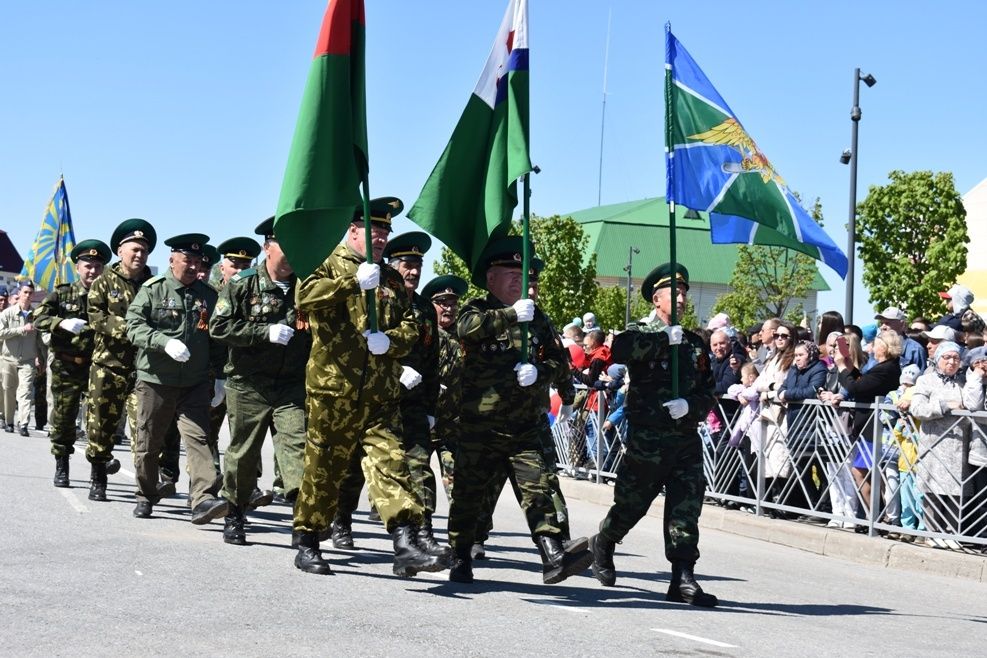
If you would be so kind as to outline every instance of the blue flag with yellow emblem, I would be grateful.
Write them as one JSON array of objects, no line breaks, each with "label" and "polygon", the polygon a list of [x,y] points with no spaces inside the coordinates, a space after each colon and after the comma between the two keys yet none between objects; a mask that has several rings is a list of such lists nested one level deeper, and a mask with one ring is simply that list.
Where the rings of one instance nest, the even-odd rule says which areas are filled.
[{"label": "blue flag with yellow emblem", "polygon": [[666,198],[668,202],[709,213],[712,243],[740,243],[787,247],[822,261],[845,279],[848,265],[847,256],[804,209],[779,174],[699,67],[666,25]]},{"label": "blue flag with yellow emblem", "polygon": [[52,291],[56,285],[74,282],[77,278],[70,254],[75,245],[75,240],[68,198],[64,180],[60,178],[46,209],[40,229],[28,255],[25,259],[21,275],[32,280],[40,287]]}]

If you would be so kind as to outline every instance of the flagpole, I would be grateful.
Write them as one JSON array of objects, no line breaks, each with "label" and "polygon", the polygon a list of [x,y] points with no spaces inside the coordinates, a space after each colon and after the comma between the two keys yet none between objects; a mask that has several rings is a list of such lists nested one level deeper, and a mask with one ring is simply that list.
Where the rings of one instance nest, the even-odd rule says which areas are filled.
[{"label": "flagpole", "polygon": [[[666,121],[665,130],[667,191],[673,189],[671,177],[673,171],[669,161],[673,156],[672,127],[673,123],[671,57],[670,48],[670,23],[666,23],[666,64],[664,97],[665,95],[665,115]],[[671,325],[676,325],[678,321],[677,304],[677,262],[675,205],[673,200],[667,199],[669,212],[669,258],[671,267],[670,278],[670,286],[671,304],[670,319]],[[679,349],[671,348],[672,398],[679,398]],[[666,192],[666,197],[670,195]]]},{"label": "flagpole", "polygon": [[[372,239],[372,226],[370,210],[369,184],[368,178],[365,174],[362,179],[363,200],[363,212],[365,236],[365,254],[366,262],[370,264],[374,264]],[[378,331],[375,298],[376,291],[374,289],[366,290],[366,299],[368,318],[368,329],[372,334]]]},{"label": "flagpole", "polygon": [[[522,178],[523,196],[522,237],[522,299],[527,299],[529,290],[530,248],[530,192],[529,173],[525,173]],[[523,321],[520,325],[521,335],[521,362],[528,362],[528,323]]]}]

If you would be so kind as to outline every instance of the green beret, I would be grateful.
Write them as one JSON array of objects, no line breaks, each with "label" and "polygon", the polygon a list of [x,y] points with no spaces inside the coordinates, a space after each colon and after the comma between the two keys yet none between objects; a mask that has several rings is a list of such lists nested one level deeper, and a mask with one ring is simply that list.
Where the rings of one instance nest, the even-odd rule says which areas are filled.
[{"label": "green beret", "polygon": [[[486,289],[486,271],[493,266],[501,266],[520,269],[522,265],[523,253],[522,255],[523,241],[522,236],[508,236],[492,239],[486,246],[478,260],[477,265],[472,274],[472,282],[479,287]],[[534,247],[529,242],[530,250],[529,274],[537,275],[545,264],[534,256]]]},{"label": "green beret", "polygon": [[174,236],[164,241],[165,245],[171,247],[172,252],[180,252],[192,255],[203,256],[204,252],[204,248],[209,239],[208,235],[196,233],[189,233]]},{"label": "green beret", "polygon": [[[371,223],[388,227],[390,230],[392,218],[400,214],[404,208],[403,202],[396,197],[389,197],[372,198],[369,203],[371,218]],[[355,207],[352,222],[363,222],[363,203]]]},{"label": "green beret", "polygon": [[272,216],[259,223],[255,229],[255,233],[262,236],[266,239],[276,239],[274,233],[274,227],[275,217]]},{"label": "green beret", "polygon": [[247,237],[233,237],[219,244],[217,249],[220,257],[234,259],[252,260],[259,255],[261,248],[254,239]]},{"label": "green beret", "polygon": [[[671,263],[664,263],[653,269],[645,278],[641,287],[641,293],[645,300],[652,301],[654,290],[671,286],[672,274],[672,268]],[[684,286],[685,290],[689,290],[689,274],[687,268],[679,262],[676,265],[677,274],[676,278],[680,285]]]},{"label": "green beret", "polygon": [[156,245],[156,232],[148,221],[138,218],[133,218],[124,221],[115,229],[111,237],[110,245],[111,251],[116,252],[121,244],[132,241],[141,241],[146,244],[149,253],[153,250]]},{"label": "green beret", "polygon": [[396,236],[390,239],[383,252],[384,261],[395,259],[421,262],[423,256],[429,249],[432,241],[428,234],[418,231],[414,231]]},{"label": "green beret", "polygon": [[70,253],[71,260],[76,263],[80,260],[94,262],[94,261],[106,264],[112,257],[112,252],[108,246],[100,240],[88,239],[77,244]]},{"label": "green beret", "polygon": [[220,258],[220,254],[217,248],[209,243],[202,246],[202,258],[204,262],[211,266],[219,262]]},{"label": "green beret", "polygon": [[430,300],[451,295],[461,298],[466,292],[468,288],[468,283],[460,277],[453,275],[443,275],[434,278],[423,287],[421,294],[423,298]]}]

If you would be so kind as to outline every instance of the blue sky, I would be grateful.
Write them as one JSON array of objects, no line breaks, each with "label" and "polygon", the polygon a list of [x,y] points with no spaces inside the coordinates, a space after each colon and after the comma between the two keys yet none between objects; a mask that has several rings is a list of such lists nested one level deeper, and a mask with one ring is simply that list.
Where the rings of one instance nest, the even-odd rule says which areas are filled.
[{"label": "blue sky", "polygon": [[[985,52],[982,47],[987,5],[975,2],[708,2],[676,3],[647,0],[530,0],[531,96],[531,155],[543,172],[533,178],[532,210],[540,216],[577,210],[597,204],[602,86],[608,14],[612,11],[602,189],[603,204],[663,195],[663,26],[666,20],[794,191],[806,199],[821,198],[828,233],[845,248],[850,171],[837,160],[849,143],[854,67],[873,74],[879,84],[861,90],[858,198],[893,169],[952,171],[961,194],[987,176],[983,126]],[[136,215],[154,222],[161,238],[189,231],[206,232],[216,242],[251,231],[275,206],[303,85],[325,5],[324,0],[172,2],[34,0],[0,6],[0,73],[5,99],[0,105],[0,225],[25,255],[60,171],[65,173],[77,238],[107,238],[119,221]],[[372,195],[398,195],[410,207],[448,139],[481,70],[507,0],[367,0],[368,112]],[[823,271],[834,291],[821,296],[820,310],[844,308],[844,287],[836,275]],[[872,311],[858,283],[855,319],[862,321]],[[163,266],[168,252],[159,247],[150,263]],[[415,228],[402,218],[397,231]]]}]

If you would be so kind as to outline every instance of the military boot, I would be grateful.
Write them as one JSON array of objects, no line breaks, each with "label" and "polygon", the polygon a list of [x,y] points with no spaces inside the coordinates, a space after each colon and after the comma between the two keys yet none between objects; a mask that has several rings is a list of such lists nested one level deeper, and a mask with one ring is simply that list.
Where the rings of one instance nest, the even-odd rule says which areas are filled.
[{"label": "military boot", "polygon": [[449,577],[450,582],[464,583],[469,584],[474,582],[472,567],[472,546],[463,546],[456,549],[454,554],[452,566],[450,570]]},{"label": "military boot", "polygon": [[397,526],[393,533],[394,557],[393,574],[403,577],[411,577],[422,571],[429,572],[436,572],[449,568],[448,559],[426,553],[417,543],[415,529],[410,525]]},{"label": "military boot", "polygon": [[310,532],[293,532],[293,545],[297,545],[298,549],[294,562],[296,567],[304,572],[322,575],[332,575],[331,565],[322,558],[317,534]]},{"label": "military boot", "polygon": [[53,482],[54,486],[60,488],[66,488],[70,486],[69,481],[69,455],[65,454],[54,457],[56,466]]},{"label": "military boot", "polygon": [[93,462],[91,466],[91,485],[88,498],[94,501],[107,501],[106,491],[107,483],[106,464],[99,462]]},{"label": "military boot", "polygon": [[418,530],[417,535],[417,543],[425,552],[431,555],[440,557],[447,561],[452,560],[452,550],[448,547],[440,545],[436,540],[433,534],[432,522],[430,517],[426,517],[426,520]]},{"label": "military boot", "polygon": [[571,546],[563,547],[562,541],[558,537],[547,535],[538,535],[536,540],[543,563],[543,583],[548,584],[553,584],[561,582],[569,577],[585,570],[593,561],[593,554],[586,548],[587,541],[584,537],[573,541]]},{"label": "military boot", "polygon": [[273,502],[274,496],[273,491],[267,490],[261,490],[256,486],[250,496],[250,499],[248,505],[248,509],[252,511],[265,506],[269,505]]},{"label": "military boot", "polygon": [[354,543],[352,535],[352,530],[351,519],[345,517],[341,515],[337,514],[334,519],[331,526],[331,537],[334,548],[346,550],[354,548]]},{"label": "military boot", "polygon": [[610,587],[614,586],[616,581],[615,568],[613,559],[616,543],[601,533],[592,536],[589,540],[589,546],[593,557],[592,570],[594,575],[601,584]]},{"label": "military boot", "polygon": [[119,460],[115,458],[111,458],[106,465],[106,471],[107,475],[112,475],[118,473],[121,467],[121,464]]},{"label": "military boot", "polygon": [[693,570],[694,562],[677,561],[672,563],[672,577],[666,597],[666,601],[682,602],[701,607],[715,607],[718,603],[718,599],[713,595],[705,593],[695,579]]},{"label": "military boot", "polygon": [[224,520],[223,538],[225,543],[242,546],[247,544],[244,527],[244,512],[242,507],[231,504]]}]

